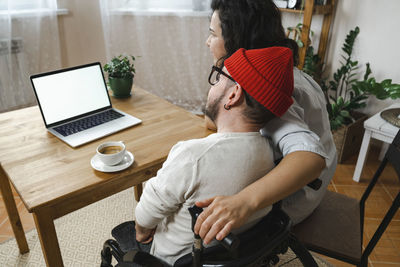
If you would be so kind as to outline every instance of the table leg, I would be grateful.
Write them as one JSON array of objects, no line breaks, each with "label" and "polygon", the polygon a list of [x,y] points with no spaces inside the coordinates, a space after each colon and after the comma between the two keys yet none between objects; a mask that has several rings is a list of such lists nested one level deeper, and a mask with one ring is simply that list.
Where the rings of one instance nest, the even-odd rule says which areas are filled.
[{"label": "table leg", "polygon": [[139,184],[134,187],[135,199],[138,203],[140,199],[140,197],[141,195],[143,190],[143,186],[141,182],[140,184]]},{"label": "table leg", "polygon": [[38,211],[33,213],[34,218],[43,253],[47,266],[57,266],[61,267],[64,266],[63,263],[60,249],[57,237],[53,219],[48,211],[44,210],[42,211]]},{"label": "table leg", "polygon": [[20,253],[23,254],[29,252],[29,248],[27,242],[23,228],[19,215],[12,192],[9,180],[0,163],[0,188],[4,201],[4,202],[10,223],[19,248]]},{"label": "table leg", "polygon": [[389,144],[385,142],[383,142],[382,147],[378,158],[381,162],[382,161],[388,149],[390,144]]},{"label": "table leg", "polygon": [[368,152],[370,139],[371,139],[371,131],[367,130],[365,130],[364,136],[362,142],[358,158],[355,169],[354,173],[353,178],[354,181],[359,182],[362,170],[364,166],[366,157]]}]

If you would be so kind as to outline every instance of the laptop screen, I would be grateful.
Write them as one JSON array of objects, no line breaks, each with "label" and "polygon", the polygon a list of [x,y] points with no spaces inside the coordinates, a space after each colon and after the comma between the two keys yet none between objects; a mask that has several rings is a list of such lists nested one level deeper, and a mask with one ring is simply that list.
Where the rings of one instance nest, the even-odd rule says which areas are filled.
[{"label": "laptop screen", "polygon": [[31,76],[31,79],[46,126],[72,118],[104,108],[111,106],[103,76],[100,63],[86,65],[64,70]]}]

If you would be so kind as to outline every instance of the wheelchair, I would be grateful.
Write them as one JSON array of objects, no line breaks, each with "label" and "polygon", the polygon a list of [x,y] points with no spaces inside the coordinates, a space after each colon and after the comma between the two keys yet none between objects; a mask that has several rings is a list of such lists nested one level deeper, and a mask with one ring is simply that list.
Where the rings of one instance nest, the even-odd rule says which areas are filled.
[{"label": "wheelchair", "polygon": [[[105,242],[101,254],[101,267],[114,267],[111,263],[113,256],[117,261],[116,267],[127,267],[144,266],[159,267],[210,266],[232,267],[235,266],[267,266],[276,265],[279,261],[278,255],[286,253],[290,247],[305,267],[314,267],[318,266],[309,252],[296,238],[291,232],[292,223],[289,216],[281,209],[281,201],[274,204],[272,210],[254,226],[246,231],[237,235],[230,234],[222,240],[215,246],[203,248],[200,236],[194,234],[194,240],[191,253],[184,255],[171,265],[156,257],[140,250],[129,250],[129,246],[130,239],[135,238],[133,234],[134,222],[126,222],[118,226],[113,229],[113,236],[116,240],[110,239]],[[202,210],[201,208],[194,206],[188,209],[192,217],[192,230]],[[114,229],[118,229],[125,233],[124,235],[114,235]],[[126,234],[132,232],[130,238]]]}]

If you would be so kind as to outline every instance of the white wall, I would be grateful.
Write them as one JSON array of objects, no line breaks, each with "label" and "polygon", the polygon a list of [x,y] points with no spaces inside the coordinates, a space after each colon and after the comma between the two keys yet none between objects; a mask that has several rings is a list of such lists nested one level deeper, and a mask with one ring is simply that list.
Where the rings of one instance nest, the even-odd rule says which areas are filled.
[{"label": "white wall", "polygon": [[[400,0],[335,0],[338,2],[335,17],[331,29],[325,64],[326,62],[324,77],[332,77],[332,75],[340,65],[339,61],[343,53],[341,48],[348,32],[359,25],[360,32],[355,43],[353,53],[353,60],[358,60],[360,66],[359,77],[361,80],[365,70],[365,64],[369,61],[372,71],[371,77],[375,77],[379,82],[385,79],[391,79],[395,83],[400,83],[400,51],[398,51],[400,40],[399,30],[400,22]],[[400,101],[399,99],[381,101],[372,96],[367,102],[367,106],[363,111],[370,115],[374,114],[392,103]],[[317,51],[322,21],[322,15],[315,15],[312,20],[311,30],[315,32],[312,40],[313,45]],[[284,27],[293,26],[302,21],[302,16],[294,14],[282,13]]]},{"label": "white wall", "polygon": [[[399,33],[400,19],[400,0],[339,0],[333,25],[331,32],[330,42],[328,48],[326,61],[327,63],[327,74],[331,75],[339,66],[339,60],[342,53],[341,47],[348,32],[357,26],[361,29],[354,47],[354,59],[359,61],[361,68],[362,75],[365,70],[365,64],[369,61],[372,71],[372,75],[378,81],[391,78],[394,83],[400,83],[400,53],[399,49],[400,37]],[[399,99],[382,101],[378,100],[374,97],[371,97],[364,111],[368,114],[373,114],[392,103],[400,101]]]}]

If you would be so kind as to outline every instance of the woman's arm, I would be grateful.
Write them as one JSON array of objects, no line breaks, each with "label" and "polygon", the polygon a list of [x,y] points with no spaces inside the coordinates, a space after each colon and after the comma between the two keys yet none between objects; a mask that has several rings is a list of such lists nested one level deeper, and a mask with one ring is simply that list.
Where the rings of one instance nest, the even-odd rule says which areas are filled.
[{"label": "woman's arm", "polygon": [[195,233],[199,233],[205,244],[210,243],[215,237],[219,240],[223,239],[231,230],[238,228],[246,222],[248,217],[258,210],[271,205],[297,191],[312,181],[319,177],[320,173],[325,167],[325,159],[316,153],[304,151],[295,151],[285,156],[279,164],[266,175],[247,187],[237,194],[232,196],[220,196],[195,203],[202,208],[207,207],[198,218],[195,227]]}]

